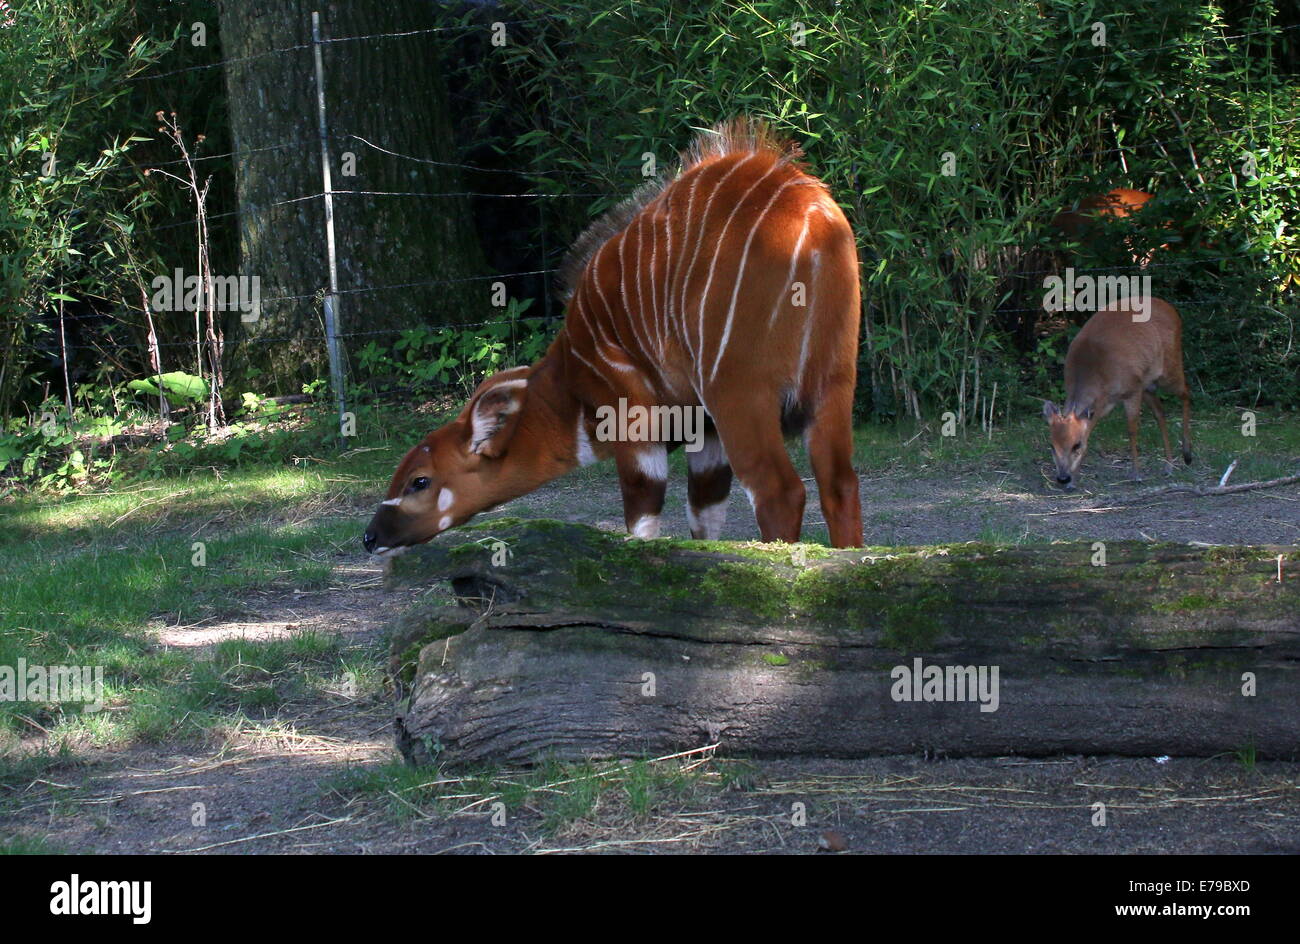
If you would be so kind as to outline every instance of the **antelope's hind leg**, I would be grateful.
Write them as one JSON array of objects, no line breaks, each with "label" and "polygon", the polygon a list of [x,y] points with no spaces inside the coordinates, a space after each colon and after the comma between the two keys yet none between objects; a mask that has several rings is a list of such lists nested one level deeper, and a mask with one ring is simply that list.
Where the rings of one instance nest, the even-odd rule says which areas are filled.
[{"label": "antelope's hind leg", "polygon": [[1166,473],[1172,473],[1173,467],[1173,457],[1165,413],[1157,393],[1150,391],[1145,391],[1142,398],[1150,407],[1156,418],[1161,433],[1165,451]]},{"label": "antelope's hind leg", "polygon": [[838,385],[823,398],[805,433],[805,441],[819,490],[820,503],[828,526],[831,545],[835,547],[858,547],[862,545],[862,522],[859,480],[852,466],[853,445],[852,426],[853,385]]},{"label": "antelope's hind leg", "polygon": [[799,540],[806,497],[806,490],[787,453],[782,431],[780,404],[776,395],[757,396],[750,390],[737,390],[720,402],[708,404],[731,467],[747,492],[754,509],[762,539],[769,542],[778,541],[793,543]]}]

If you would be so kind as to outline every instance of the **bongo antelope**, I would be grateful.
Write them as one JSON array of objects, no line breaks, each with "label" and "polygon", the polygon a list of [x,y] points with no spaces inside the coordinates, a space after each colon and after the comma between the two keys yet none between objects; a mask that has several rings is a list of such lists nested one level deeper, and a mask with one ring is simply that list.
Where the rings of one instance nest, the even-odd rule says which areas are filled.
[{"label": "bongo antelope", "polygon": [[760,122],[737,119],[697,138],[672,178],[650,184],[588,229],[578,240],[563,268],[567,306],[566,321],[540,361],[495,374],[480,384],[457,418],[427,436],[403,457],[363,540],[376,554],[421,543],[487,509],[535,489],[580,465],[611,458],[617,466],[627,530],[637,538],[659,535],[670,449],[679,443],[601,437],[597,414],[620,406],[701,408],[707,416],[703,447],[687,453],[690,531],[696,539],[720,536],[733,474],[749,496],[763,540],[794,542],[800,535],[806,491],[785,450],[784,433],[803,430],[833,546],[858,546],[862,540],[858,480],[852,465],[851,409],[855,383],[860,310],[858,263],[853,232],[825,185],[802,169],[799,149],[778,139]]}]

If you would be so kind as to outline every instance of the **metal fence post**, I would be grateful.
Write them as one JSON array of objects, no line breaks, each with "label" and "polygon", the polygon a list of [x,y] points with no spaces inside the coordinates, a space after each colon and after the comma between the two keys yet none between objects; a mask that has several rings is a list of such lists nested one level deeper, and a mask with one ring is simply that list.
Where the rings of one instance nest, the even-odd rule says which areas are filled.
[{"label": "metal fence post", "polygon": [[324,74],[322,59],[319,10],[312,13],[312,31],[321,154],[329,281],[329,289],[324,298],[324,317],[332,387],[337,405],[340,446],[343,443],[344,416],[346,411],[343,366],[339,355],[337,328],[339,319],[338,300],[338,281],[332,193],[331,167],[327,128]]}]

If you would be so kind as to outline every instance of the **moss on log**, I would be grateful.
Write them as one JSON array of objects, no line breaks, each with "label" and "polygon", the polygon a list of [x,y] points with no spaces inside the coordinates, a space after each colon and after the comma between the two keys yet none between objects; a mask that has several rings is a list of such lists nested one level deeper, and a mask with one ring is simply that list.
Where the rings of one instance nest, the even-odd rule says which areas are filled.
[{"label": "moss on log", "polygon": [[[394,628],[390,670],[398,688],[397,741],[412,763],[528,762],[546,756],[569,759],[663,753],[715,742],[735,754],[855,756],[925,751],[955,755],[1088,753],[1204,755],[1251,748],[1269,757],[1300,757],[1300,552],[1296,548],[1206,547],[1108,542],[1103,565],[1092,543],[1005,547],[981,544],[839,551],[816,546],[636,540],[559,522],[501,520],[454,532],[393,561],[388,580],[396,585],[446,583],[457,602],[409,611]],[[899,700],[899,694],[933,695],[900,682],[898,667],[918,668],[979,667],[997,671],[997,710],[965,700]]]}]

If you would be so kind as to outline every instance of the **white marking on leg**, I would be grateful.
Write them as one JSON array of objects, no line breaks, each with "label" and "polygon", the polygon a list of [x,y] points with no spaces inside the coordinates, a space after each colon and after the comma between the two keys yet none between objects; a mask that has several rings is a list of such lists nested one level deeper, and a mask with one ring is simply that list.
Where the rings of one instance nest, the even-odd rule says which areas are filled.
[{"label": "white marking on leg", "polygon": [[688,506],[687,512],[688,522],[692,536],[697,539],[706,540],[718,540],[725,524],[728,503],[725,499],[719,502],[696,509],[694,506]]},{"label": "white marking on leg", "polygon": [[660,533],[660,516],[647,514],[640,517],[635,521],[629,535],[637,539],[653,539],[658,537]]},{"label": "white marking on leg", "polygon": [[696,452],[687,452],[687,459],[688,469],[692,474],[708,472],[728,464],[728,460],[723,446],[720,439],[717,435],[705,435],[702,448]]},{"label": "white marking on leg", "polygon": [[576,456],[580,466],[587,466],[593,464],[597,461],[585,423],[585,415],[581,410],[578,417],[576,435]]},{"label": "white marking on leg", "polygon": [[668,475],[667,450],[664,445],[652,445],[647,448],[638,449],[635,454],[637,466],[646,477],[657,482],[666,482]]}]

